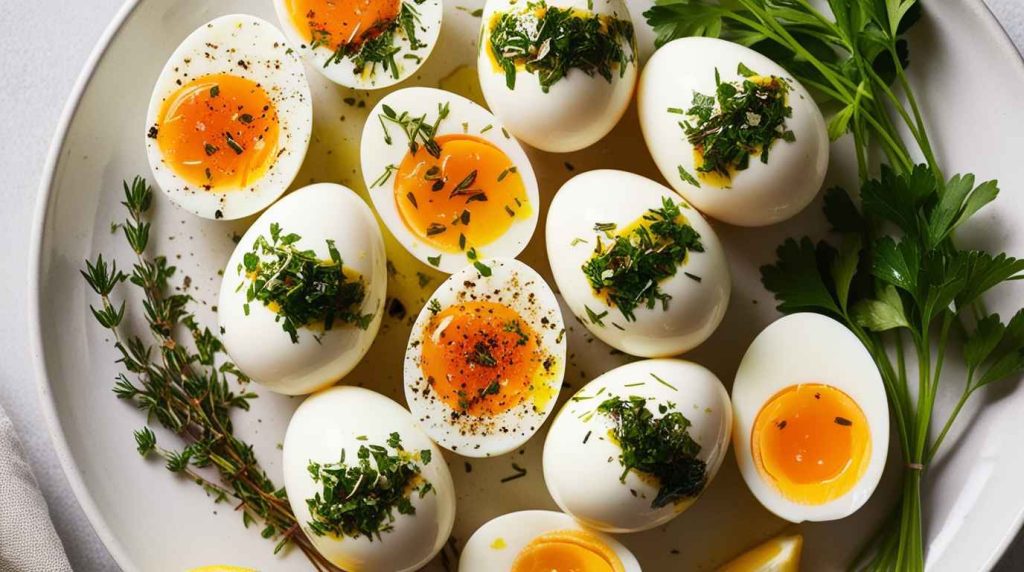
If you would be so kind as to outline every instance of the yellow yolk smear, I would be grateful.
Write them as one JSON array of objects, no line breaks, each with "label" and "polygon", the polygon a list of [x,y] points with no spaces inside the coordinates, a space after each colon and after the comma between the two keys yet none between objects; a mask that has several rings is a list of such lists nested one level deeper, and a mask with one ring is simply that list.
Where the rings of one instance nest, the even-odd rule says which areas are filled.
[{"label": "yellow yolk smear", "polygon": [[287,0],[287,8],[293,23],[307,41],[316,42],[336,50],[342,46],[357,46],[376,37],[398,18],[401,7],[401,0]]},{"label": "yellow yolk smear", "polygon": [[228,74],[214,74],[198,78],[182,86],[165,99],[159,116],[155,135],[165,163],[180,177],[191,184],[211,190],[242,189],[263,176],[276,159],[280,127],[276,109],[268,93],[258,84],[248,79]]},{"label": "yellow yolk smear", "polygon": [[624,572],[624,566],[614,551],[599,538],[588,532],[580,530],[566,530],[546,533],[535,538],[518,553],[510,572]]},{"label": "yellow yolk smear", "polygon": [[554,371],[554,360],[539,346],[537,334],[515,310],[497,302],[472,301],[451,306],[435,314],[427,324],[422,348],[421,367],[424,377],[443,402],[454,410],[478,417],[491,417],[506,412],[530,397],[536,409],[541,410],[554,395],[545,378]]},{"label": "yellow yolk smear", "polygon": [[871,447],[870,431],[865,415],[857,403],[842,391],[824,384],[799,384],[787,388],[773,396],[758,413],[751,435],[754,462],[761,474],[773,483],[786,498],[794,502],[816,505],[827,503],[849,492],[864,474],[870,461]]},{"label": "yellow yolk smear", "polygon": [[441,135],[435,139],[441,149],[438,157],[433,157],[422,144],[415,153],[407,153],[398,170],[394,186],[395,199],[402,219],[413,234],[438,249],[447,252],[457,252],[489,244],[504,234],[516,220],[529,217],[531,210],[523,181],[511,159],[500,149],[484,139],[468,135]]}]

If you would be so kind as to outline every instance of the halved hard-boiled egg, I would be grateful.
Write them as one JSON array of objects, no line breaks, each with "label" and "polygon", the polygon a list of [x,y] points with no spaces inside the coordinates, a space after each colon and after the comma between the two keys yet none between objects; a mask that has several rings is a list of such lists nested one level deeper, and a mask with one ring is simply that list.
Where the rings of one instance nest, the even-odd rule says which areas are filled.
[{"label": "halved hard-boiled egg", "polygon": [[324,558],[344,570],[384,570],[400,572],[418,570],[439,552],[450,535],[456,511],[455,492],[450,472],[439,450],[417,426],[409,412],[390,399],[366,389],[344,386],[331,388],[309,396],[295,411],[284,438],[282,466],[286,491],[298,524]]},{"label": "halved hard-boiled egg", "polygon": [[437,42],[441,27],[443,9],[441,0],[275,0],[274,4],[279,19],[292,44],[330,80],[346,87],[360,89],[378,89],[388,87],[404,80],[416,72],[429,56]]},{"label": "halved hard-boiled egg", "polygon": [[729,303],[731,280],[724,249],[711,226],[687,202],[669,189],[649,179],[623,171],[599,170],[581,174],[569,180],[553,198],[547,220],[546,237],[548,257],[557,287],[570,308],[594,336],[624,353],[646,357],[672,356],[689,350],[704,342],[720,324]]},{"label": "halved hard-boiled egg", "polygon": [[385,224],[403,247],[419,260],[449,274],[471,263],[468,255],[473,252],[479,257],[515,257],[524,249],[536,228],[539,204],[538,186],[532,167],[522,148],[497,119],[484,108],[464,97],[437,89],[417,87],[396,91],[383,98],[371,112],[361,139],[361,158],[363,175],[377,211]]},{"label": "halved hard-boiled egg", "polygon": [[648,149],[666,180],[693,205],[712,218],[740,226],[763,226],[789,219],[808,205],[820,190],[828,166],[829,140],[823,116],[807,91],[781,66],[751,49],[719,39],[697,37],[674,40],[657,50],[645,66],[638,88],[638,106],[641,125]]},{"label": "halved hard-boiled egg", "polygon": [[635,34],[628,10],[622,0],[488,0],[484,9],[477,68],[481,87],[488,105],[515,136],[536,148],[551,152],[570,152],[590,146],[611,131],[627,109],[637,80],[637,60]]},{"label": "halved hard-boiled egg", "polygon": [[564,375],[566,350],[565,331],[556,298],[539,274],[524,264],[513,259],[485,259],[452,275],[437,289],[414,323],[404,363],[405,394],[411,410],[423,429],[440,445],[463,456],[482,457],[504,454],[522,445],[536,432],[553,409]]},{"label": "halved hard-boiled egg", "polygon": [[224,346],[241,371],[262,385],[280,393],[292,395],[308,393],[334,383],[351,371],[370,347],[380,325],[386,292],[387,273],[383,239],[371,210],[356,193],[340,185],[324,183],[306,187],[289,194],[261,215],[241,238],[224,271],[217,308]]},{"label": "halved hard-boiled egg", "polygon": [[829,317],[801,312],[777,320],[756,337],[739,366],[732,392],[735,427],[733,438],[739,468],[747,484],[759,501],[774,514],[793,522],[834,520],[850,515],[863,505],[873,493],[884,467],[889,443],[889,414],[883,383],[872,357],[852,332]]},{"label": "halved hard-boiled egg", "polygon": [[312,129],[312,101],[302,62],[288,49],[283,35],[272,24],[250,15],[226,15],[205,24],[185,39],[168,60],[155,85],[146,116],[147,155],[157,183],[175,204],[201,217],[213,219],[237,219],[258,212],[276,200],[293,181],[305,157]]},{"label": "halved hard-boiled egg", "polygon": [[530,510],[506,514],[491,520],[479,528],[467,541],[460,555],[459,572],[476,572],[486,570],[509,572],[641,572],[640,564],[630,551],[616,540],[602,533],[584,528],[569,515],[552,511]]},{"label": "halved hard-boiled egg", "polygon": [[588,527],[607,532],[635,532],[663,525],[691,506],[715,476],[728,449],[733,417],[728,395],[718,378],[703,366],[682,360],[658,359],[630,363],[601,375],[578,391],[556,416],[549,431],[543,454],[543,471],[548,490],[559,507]]}]

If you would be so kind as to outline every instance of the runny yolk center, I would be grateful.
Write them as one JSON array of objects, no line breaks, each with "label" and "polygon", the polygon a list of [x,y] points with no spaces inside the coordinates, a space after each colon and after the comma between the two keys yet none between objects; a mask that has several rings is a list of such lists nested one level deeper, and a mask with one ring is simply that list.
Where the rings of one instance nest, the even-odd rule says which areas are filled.
[{"label": "runny yolk center", "polygon": [[566,530],[546,533],[533,539],[517,556],[510,572],[623,572],[624,568],[616,553],[600,539],[591,533],[580,530]]},{"label": "runny yolk center", "polygon": [[870,461],[871,447],[870,431],[865,415],[857,403],[842,391],[824,384],[799,384],[787,388],[773,396],[758,413],[751,435],[754,461],[762,475],[772,482],[785,497],[792,501],[805,504],[824,504],[850,491],[863,475]]},{"label": "runny yolk center", "polygon": [[479,417],[493,416],[509,410],[531,397],[535,408],[542,409],[552,395],[544,377],[553,369],[554,361],[541,349],[536,333],[516,311],[500,303],[485,301],[472,301],[451,306],[435,314],[427,324],[424,334],[421,367],[424,377],[443,402],[455,411]]},{"label": "runny yolk center", "polygon": [[413,234],[442,251],[457,252],[490,244],[505,233],[515,221],[529,216],[531,212],[522,178],[511,159],[500,149],[486,140],[468,135],[440,135],[436,140],[441,149],[438,157],[433,157],[422,144],[415,153],[407,153],[398,170],[394,185],[395,198],[401,217]]},{"label": "runny yolk center", "polygon": [[248,79],[228,74],[214,74],[198,78],[180,87],[164,100],[154,133],[166,165],[187,182],[208,189],[226,190],[244,188],[263,176],[276,159],[280,127],[277,112],[271,97],[259,84]]},{"label": "runny yolk center", "polygon": [[376,37],[399,16],[402,0],[288,0],[287,7],[293,23],[308,41],[325,45],[336,51],[340,46],[357,46]]}]

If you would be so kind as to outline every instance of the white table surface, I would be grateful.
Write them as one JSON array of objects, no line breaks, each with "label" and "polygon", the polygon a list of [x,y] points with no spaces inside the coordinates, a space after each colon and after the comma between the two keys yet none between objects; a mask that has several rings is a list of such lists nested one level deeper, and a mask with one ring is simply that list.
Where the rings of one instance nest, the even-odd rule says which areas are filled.
[{"label": "white table surface", "polygon": [[[120,5],[122,0],[35,0],[31,2],[0,1],[0,172],[5,182],[0,187],[0,245],[0,267],[7,277],[0,286],[0,400],[18,430],[72,564],[77,571],[116,570],[116,565],[96,536],[68,486],[42,419],[27,338],[26,283],[31,225],[41,172],[59,117],[69,93],[92,48]],[[1020,0],[985,0],[1020,48],[1024,51],[1024,2]],[[1024,535],[1020,535],[998,567],[999,571],[1024,570]]]}]

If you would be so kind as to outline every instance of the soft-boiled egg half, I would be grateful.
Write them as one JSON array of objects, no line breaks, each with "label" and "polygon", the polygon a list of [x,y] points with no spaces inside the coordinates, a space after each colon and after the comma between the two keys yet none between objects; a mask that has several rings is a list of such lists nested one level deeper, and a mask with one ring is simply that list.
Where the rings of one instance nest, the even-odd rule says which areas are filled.
[{"label": "soft-boiled egg half", "polygon": [[399,83],[416,72],[429,56],[437,42],[441,27],[443,13],[442,0],[275,0],[274,4],[279,19],[292,44],[329,80],[346,87],[358,89],[380,89]]},{"label": "soft-boiled egg half", "polygon": [[419,260],[448,274],[473,262],[468,257],[515,257],[526,247],[537,225],[539,202],[538,185],[530,162],[522,148],[499,121],[484,108],[464,97],[437,89],[417,87],[396,91],[383,98],[372,110],[362,134],[361,151],[362,172],[375,207],[382,220],[403,247]]},{"label": "soft-boiled egg half", "polygon": [[202,26],[185,39],[168,60],[154,87],[146,118],[146,145],[149,162],[159,186],[176,205],[207,219],[237,219],[258,212],[276,200],[293,181],[305,157],[312,130],[312,103],[303,65],[296,55],[290,52],[280,31],[264,20],[248,15],[225,15]]},{"label": "soft-boiled egg half", "polygon": [[308,393],[336,382],[352,370],[368,350],[379,328],[385,299],[387,275],[383,239],[370,208],[352,191],[339,185],[324,183],[302,188],[280,200],[258,218],[239,241],[224,271],[218,305],[219,321],[226,350],[243,373],[272,391],[292,395]]},{"label": "soft-boiled egg half", "polygon": [[885,464],[889,442],[889,414],[883,382],[872,358],[854,334],[830,317],[801,312],[777,320],[756,337],[739,366],[732,392],[735,426],[733,437],[738,465],[749,488],[767,509],[790,522],[833,520],[846,517],[862,506],[874,492]]},{"label": "soft-boiled egg half", "polygon": [[630,16],[623,0],[488,0],[484,9],[477,68],[481,87],[488,105],[515,136],[536,148],[551,152],[571,152],[590,146],[611,131],[627,109],[637,81],[636,40]]},{"label": "soft-boiled egg half", "polygon": [[407,402],[420,425],[441,446],[467,457],[483,457],[504,454],[522,445],[536,432],[553,409],[564,377],[566,349],[565,332],[557,300],[538,273],[515,259],[485,259],[452,275],[436,290],[414,323],[405,359],[404,379]]},{"label": "soft-boiled egg half", "polygon": [[720,324],[729,303],[731,280],[724,249],[712,228],[697,211],[670,189],[638,175],[615,170],[598,170],[581,174],[569,180],[553,198],[547,220],[546,239],[548,257],[558,289],[572,311],[594,336],[624,353],[645,357],[665,357],[688,351],[705,341]]},{"label": "soft-boiled egg half", "polygon": [[657,359],[630,363],[603,374],[579,390],[560,411],[551,425],[543,451],[543,471],[548,490],[559,507],[588,527],[612,533],[641,531],[662,525],[691,506],[715,476],[728,449],[733,417],[728,395],[718,378],[706,368],[685,360]]},{"label": "soft-boiled egg half", "polygon": [[499,571],[508,572],[570,572],[641,572],[640,564],[630,551],[619,542],[603,533],[586,529],[568,515],[551,511],[529,510],[506,514],[491,520],[479,528],[467,541],[460,555],[459,572]]},{"label": "soft-boiled egg half", "polygon": [[777,223],[795,215],[812,201],[821,187],[828,166],[829,140],[823,116],[806,89],[779,65],[751,49],[719,39],[694,37],[675,40],[657,50],[645,67],[638,87],[638,106],[641,126],[649,151],[666,180],[693,205],[712,218],[740,226],[762,226]]},{"label": "soft-boiled egg half", "polygon": [[330,562],[344,570],[385,570],[398,572],[418,570],[442,549],[450,534],[456,511],[454,485],[442,454],[403,407],[380,394],[359,387],[339,386],[310,395],[294,412],[284,440],[282,465],[286,490],[297,522],[319,552]]}]

